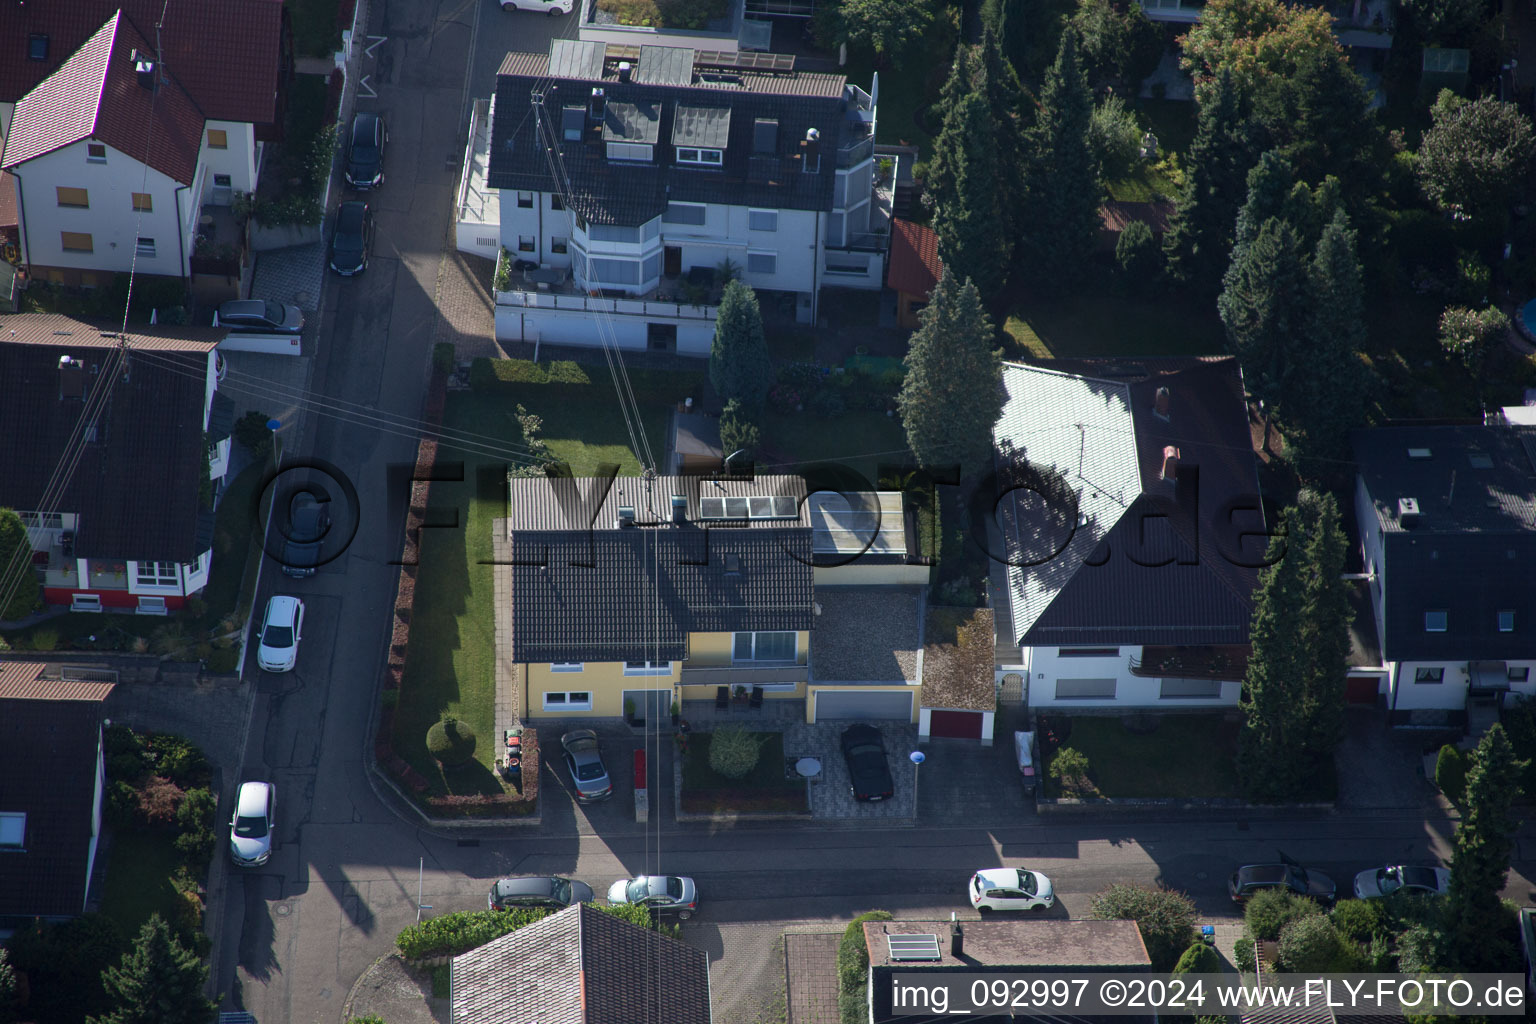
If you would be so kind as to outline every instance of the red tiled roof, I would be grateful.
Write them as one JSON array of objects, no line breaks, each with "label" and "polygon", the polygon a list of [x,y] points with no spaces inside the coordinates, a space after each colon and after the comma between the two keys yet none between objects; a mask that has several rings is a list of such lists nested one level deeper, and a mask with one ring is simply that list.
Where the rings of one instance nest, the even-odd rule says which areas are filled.
[{"label": "red tiled roof", "polygon": [[1119,233],[1133,221],[1145,221],[1156,235],[1165,233],[1169,228],[1175,204],[1169,202],[1141,202],[1112,200],[1104,203],[1100,208],[1101,228],[1107,231]]},{"label": "red tiled roof", "polygon": [[943,268],[938,253],[937,236],[931,229],[905,220],[894,219],[887,286],[899,292],[927,296],[940,279]]},{"label": "red tiled roof", "polygon": [[[0,229],[9,227],[13,228],[19,225],[14,178],[8,173],[0,171]],[[3,151],[3,139],[0,139],[0,151]]]},{"label": "red tiled roof", "polygon": [[[166,67],[195,100],[208,118],[261,124],[275,120],[282,51],[282,0],[177,0],[167,6],[163,0],[48,0],[44,2],[0,2],[0,102],[16,102],[56,69],[120,9],[141,34],[154,39],[156,23],[165,12],[159,38]],[[41,62],[28,59],[29,40],[35,35],[47,36],[47,58]]]},{"label": "red tiled roof", "polygon": [[1,166],[9,168],[89,137],[136,159],[143,159],[148,141],[148,164],[180,182],[190,184],[194,178],[204,122],[203,115],[178,83],[158,68],[159,88],[153,92],[139,84],[133,61],[133,51],[150,52],[149,44],[120,13],[116,13],[67,60],[17,104]]},{"label": "red tiled roof", "polygon": [[43,661],[18,660],[0,662],[0,699],[59,701],[104,701],[116,685],[112,682],[62,677],[72,674],[66,671],[58,673],[61,678],[46,678],[44,673],[50,664]]}]

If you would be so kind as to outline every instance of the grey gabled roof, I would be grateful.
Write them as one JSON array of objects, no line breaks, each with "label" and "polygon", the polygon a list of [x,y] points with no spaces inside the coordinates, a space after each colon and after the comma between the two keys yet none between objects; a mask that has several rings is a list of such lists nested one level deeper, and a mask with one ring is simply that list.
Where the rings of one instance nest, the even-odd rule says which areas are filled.
[{"label": "grey gabled roof", "polygon": [[585,904],[575,905],[454,958],[451,967],[451,1013],[454,1024],[627,1024],[654,1020],[677,1024],[711,1024],[708,955],[702,950],[616,918]]},{"label": "grey gabled roof", "polygon": [[[999,466],[999,522],[1006,549],[1008,586],[1015,641],[1025,646],[1089,644],[1245,644],[1257,569],[1235,563],[1259,561],[1263,538],[1238,538],[1241,531],[1263,532],[1263,522],[1240,369],[1232,357],[1192,357],[1125,365],[1103,360],[1059,361],[1044,365],[1005,364],[1006,405],[994,432]],[[1180,485],[1161,479],[1168,448],[1179,450]],[[1153,413],[1157,391],[1164,386],[1171,392],[1168,418]],[[1049,505],[1037,492],[1055,496]]]}]

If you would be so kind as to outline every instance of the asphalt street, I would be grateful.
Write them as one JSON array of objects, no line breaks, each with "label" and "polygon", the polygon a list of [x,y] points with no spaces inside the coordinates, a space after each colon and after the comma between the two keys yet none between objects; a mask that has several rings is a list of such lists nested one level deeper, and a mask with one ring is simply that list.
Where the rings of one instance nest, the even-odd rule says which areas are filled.
[{"label": "asphalt street", "polygon": [[[257,607],[274,593],[298,594],[308,608],[298,669],[282,676],[257,673],[257,694],[241,777],[270,779],[278,786],[277,847],[271,863],[255,871],[227,873],[221,962],[215,966],[226,1009],[245,1008],[260,1021],[337,1024],[349,989],[426,903],[429,914],[482,908],[492,880],[506,874],[562,873],[584,879],[602,892],[613,879],[651,870],[691,875],[700,883],[703,910],[684,933],[718,960],[750,925],[769,935],[783,923],[846,917],[871,907],[935,916],[966,908],[963,886],[972,870],[1024,863],[1051,875],[1061,899],[1057,914],[1083,916],[1089,895],[1114,880],[1158,882],[1189,891],[1209,915],[1228,913],[1223,882],[1235,863],[1272,859],[1279,849],[1346,882],[1353,871],[1395,860],[1419,861],[1445,855],[1449,824],[1415,815],[1239,822],[984,821],[967,828],[864,830],[771,827],[640,829],[526,830],[498,838],[460,839],[433,834],[398,816],[378,798],[363,769],[370,719],[381,673],[403,523],[404,492],[388,468],[412,460],[434,326],[434,289],[463,146],[465,99],[490,94],[500,59],[510,49],[542,50],[555,32],[574,35],[574,19],[503,13],[489,0],[374,3],[367,33],[385,38],[360,65],[377,97],[361,97],[358,107],[386,112],[392,130],[386,184],[372,196],[379,238],[369,271],[355,279],[328,281],[309,413],[283,463],[292,467],[318,456],[350,478],[358,492],[358,534],[345,555],[308,580],[288,580],[266,564]],[[1515,876],[1509,895],[1528,901],[1529,884]]]}]

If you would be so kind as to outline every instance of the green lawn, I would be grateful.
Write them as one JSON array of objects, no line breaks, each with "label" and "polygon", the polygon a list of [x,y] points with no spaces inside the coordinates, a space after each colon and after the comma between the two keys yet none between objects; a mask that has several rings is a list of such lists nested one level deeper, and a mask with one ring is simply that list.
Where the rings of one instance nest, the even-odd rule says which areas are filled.
[{"label": "green lawn", "polygon": [[1214,305],[1194,307],[1164,286],[1152,286],[1140,294],[1130,294],[1107,268],[1096,264],[1088,281],[1068,291],[1040,288],[1016,280],[1011,283],[1004,329],[1017,348],[1004,354],[1009,357],[1062,358],[1093,356],[1121,356],[1142,357],[1208,354],[1224,352],[1224,333]]},{"label": "green lawn", "polygon": [[174,836],[168,832],[115,830],[104,885],[102,913],[117,923],[126,937],[136,936],[141,925],[156,911],[173,924],[179,920],[179,909],[183,900],[172,884],[172,876],[183,861],[174,846]]},{"label": "green lawn", "polygon": [[[1063,744],[1088,756],[1089,777],[1102,797],[1113,798],[1228,798],[1240,796],[1234,762],[1238,725],[1225,722],[1218,714],[1156,716],[1156,729],[1148,734],[1126,730],[1120,717],[1071,716],[1071,732]],[[1051,795],[1059,795],[1057,784],[1049,778],[1050,754],[1046,759],[1047,788]]]},{"label": "green lawn", "polygon": [[715,773],[709,764],[710,733],[693,733],[688,736],[688,748],[683,760],[681,801],[684,812],[705,813],[716,811],[787,812],[803,812],[807,810],[805,784],[785,778],[782,732],[750,733],[761,744],[759,759],[753,771],[743,779],[728,779]]},{"label": "green lawn", "polygon": [[908,144],[921,147],[920,160],[926,161],[932,158],[932,138],[939,130],[940,125],[923,123],[928,108],[937,101],[952,64],[958,39],[958,27],[955,21],[959,9],[942,7],[923,41],[900,58],[900,67],[876,67],[873,53],[851,48],[847,65],[842,70],[849,82],[868,92],[875,70],[880,72],[877,112],[876,142],[880,144]]},{"label": "green lawn", "polygon": [[[461,529],[425,529],[421,546],[409,654],[395,716],[394,747],[398,753],[431,783],[431,794],[504,792],[494,773],[494,638],[492,565],[491,521],[506,514],[501,494],[502,461],[456,450],[445,440],[443,458],[465,461],[465,484],[435,484],[430,501],[433,508],[456,508]],[[481,445],[509,446],[523,441],[515,413],[518,403],[543,419],[542,435],[555,455],[569,462],[576,476],[592,474],[603,462],[617,462],[623,475],[638,476],[641,466],[632,450],[612,393],[602,389],[533,385],[502,385],[488,391],[455,392],[447,397],[443,434],[476,434]],[[446,713],[472,726],[478,738],[475,760],[445,776],[425,750],[425,731]],[[669,410],[654,403],[642,404],[649,444],[660,458]]]}]

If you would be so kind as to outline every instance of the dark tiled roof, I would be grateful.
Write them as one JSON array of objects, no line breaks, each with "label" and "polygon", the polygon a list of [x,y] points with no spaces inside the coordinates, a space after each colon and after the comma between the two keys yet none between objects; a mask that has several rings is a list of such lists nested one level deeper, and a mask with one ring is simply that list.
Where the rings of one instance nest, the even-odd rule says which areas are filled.
[{"label": "dark tiled roof", "polygon": [[513,559],[521,564],[513,566],[513,658],[517,662],[680,660],[686,656],[688,633],[745,630],[809,630],[813,623],[810,530],[804,527],[769,529],[705,529],[687,526],[594,531],[512,532]]},{"label": "dark tiled roof", "polygon": [[1391,427],[1357,431],[1352,438],[1358,468],[1376,510],[1377,525],[1383,532],[1403,532],[1399,502],[1402,498],[1415,498],[1420,511],[1412,533],[1483,533],[1500,534],[1536,530],[1536,428],[1497,426],[1437,426],[1433,427]]},{"label": "dark tiled roof", "polygon": [[[1200,357],[1147,361],[1131,366],[1106,360],[1055,361],[1039,366],[1005,366],[1009,401],[996,429],[1003,490],[1027,481],[1068,496],[1081,493],[1082,526],[1052,521],[1021,490],[1019,502],[1004,501],[999,514],[1011,561],[1041,563],[1008,567],[1013,624],[1022,645],[1123,644],[1246,644],[1257,570],[1232,563],[1259,559],[1262,538],[1239,541],[1238,532],[1262,532],[1257,478],[1240,369],[1234,357]],[[1167,449],[1178,449],[1182,482],[1196,469],[1195,486],[1178,490],[1161,476]],[[1165,420],[1153,412],[1158,391],[1169,388],[1169,417]],[[1047,472],[1039,480],[1018,469],[1024,459]]]},{"label": "dark tiled roof", "polygon": [[[690,85],[677,86],[645,83],[646,56],[670,48],[648,47],[630,81],[621,83],[613,71],[594,72],[586,50],[555,47],[557,75],[550,80],[551,59],[543,54],[512,53],[503,61],[498,81],[488,180],[492,188],[561,192],[550,165],[554,162],[569,181],[568,205],[591,223],[636,226],[661,214],[669,201],[746,205],[805,210],[831,209],[837,150],[861,130],[845,120],[842,75],[749,72],[704,78],[694,75]],[[607,114],[600,134],[589,125],[581,141],[566,141],[559,111],[568,105],[587,109],[594,85],[604,89],[609,112],[617,105],[653,105],[658,117],[653,138],[659,140],[651,162],[608,160],[603,140],[635,137],[614,135],[614,115]],[[722,166],[716,170],[674,164],[673,144],[679,107],[730,109]],[[754,121],[761,118],[780,122],[774,154],[754,154]],[[801,142],[812,127],[820,133],[819,173],[801,172]],[[530,116],[531,91],[541,85],[543,115]],[[546,152],[551,143],[559,153]]]},{"label": "dark tiled roof", "polygon": [[221,392],[216,392],[211,403],[209,413],[208,437],[209,443],[216,443],[230,437],[234,420],[234,402]]},{"label": "dark tiled roof", "polygon": [[102,702],[111,685],[94,684],[95,694],[75,699],[0,698],[0,811],[25,813],[25,853],[4,853],[4,870],[0,872],[0,918],[73,917],[82,912],[86,891]]},{"label": "dark tiled roof", "polygon": [[[97,422],[97,441],[84,445],[70,483],[56,509],[80,514],[74,549],[79,556],[190,562],[208,548],[197,548],[206,379],[211,341],[185,340],[135,333],[131,350]],[[0,319],[0,436],[30,438],[30,444],[0,446],[0,506],[36,511],[82,412],[82,400],[61,398],[60,358],[68,354],[85,364],[85,390],[88,395],[117,357],[103,347],[102,328],[64,317],[24,314]],[[74,336],[48,333],[49,326],[77,331]],[[135,332],[160,332],[160,328],[135,328]],[[187,328],[166,328],[170,332],[186,335]]]},{"label": "dark tiled roof", "polygon": [[146,158],[149,165],[184,184],[193,183],[204,122],[203,114],[174,78],[158,69],[159,86],[155,92],[140,86],[134,65],[133,52],[153,52],[144,37],[118,12],[66,61],[17,104],[2,160],[7,169],[86,138],[96,139],[137,160]]},{"label": "dark tiled roof", "polygon": [[931,228],[896,218],[893,222],[890,262],[886,286],[897,291],[926,297],[942,276],[942,263],[938,254],[937,235]]},{"label": "dark tiled roof", "polygon": [[[121,8],[140,35],[154,39],[156,24],[164,20],[159,38],[166,67],[208,118],[260,124],[274,121],[282,53],[282,0],[177,0],[167,6],[162,0],[69,0],[65,2],[0,3],[0,102],[16,102],[56,69]],[[48,37],[47,60],[28,60],[29,39],[35,34]]]},{"label": "dark tiled roof", "polygon": [[703,950],[615,918],[585,904],[578,904],[510,933],[452,960],[451,1012],[455,1024],[518,1024],[535,1019],[543,1024],[635,1024],[653,1019],[675,1024],[711,1024],[708,956]]}]

